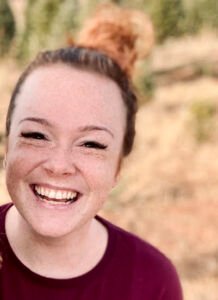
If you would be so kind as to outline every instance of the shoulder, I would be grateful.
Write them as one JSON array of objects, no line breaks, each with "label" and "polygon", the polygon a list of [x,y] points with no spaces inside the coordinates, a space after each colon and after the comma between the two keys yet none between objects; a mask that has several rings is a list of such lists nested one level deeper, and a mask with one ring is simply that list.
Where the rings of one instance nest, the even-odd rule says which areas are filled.
[{"label": "shoulder", "polygon": [[153,265],[158,264],[158,266],[163,265],[163,267],[167,266],[172,264],[171,263],[169,259],[159,250],[146,241],[132,233],[129,232],[117,226],[102,218],[98,217],[101,222],[106,226],[108,230],[110,235],[116,236],[116,243],[118,243],[121,250],[123,246],[127,252],[128,251],[135,255],[140,260],[141,264],[143,261],[149,263],[155,264]]},{"label": "shoulder", "polygon": [[104,225],[108,228],[109,233],[117,237],[114,239],[116,243],[116,254],[119,259],[119,263],[122,265],[128,266],[129,269],[125,268],[126,272],[131,272],[134,279],[137,283],[137,288],[143,290],[146,288],[146,292],[150,292],[153,293],[155,289],[160,291],[161,297],[159,294],[160,300],[182,300],[182,294],[181,287],[177,272],[174,266],[168,257],[155,247],[133,234],[103,219],[100,219]]}]

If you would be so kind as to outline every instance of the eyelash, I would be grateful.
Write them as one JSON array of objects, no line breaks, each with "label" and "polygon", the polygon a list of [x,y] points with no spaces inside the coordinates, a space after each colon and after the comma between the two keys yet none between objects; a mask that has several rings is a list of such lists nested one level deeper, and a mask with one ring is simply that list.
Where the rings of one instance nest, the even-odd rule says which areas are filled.
[{"label": "eyelash", "polygon": [[[43,140],[48,140],[45,135],[39,132],[22,132],[20,136],[24,138],[30,139]],[[81,146],[85,146],[87,148],[91,148],[96,149],[103,150],[107,149],[107,145],[100,143],[92,141],[86,141],[88,142],[84,142]]]},{"label": "eyelash", "polygon": [[85,142],[81,145],[84,146],[87,148],[91,148],[96,149],[103,150],[107,149],[107,146],[104,144],[103,144],[96,142],[92,141],[89,141]]},{"label": "eyelash", "polygon": [[39,132],[22,132],[20,136],[24,138],[30,139],[43,140],[47,140],[46,136],[43,134]]}]

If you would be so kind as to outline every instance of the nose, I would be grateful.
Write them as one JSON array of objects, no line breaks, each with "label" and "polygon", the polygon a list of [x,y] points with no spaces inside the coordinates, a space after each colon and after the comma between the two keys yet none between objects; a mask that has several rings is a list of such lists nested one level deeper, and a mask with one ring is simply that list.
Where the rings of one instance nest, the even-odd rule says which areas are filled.
[{"label": "nose", "polygon": [[70,151],[58,148],[59,149],[52,149],[49,154],[46,160],[45,162],[44,160],[43,166],[47,173],[58,176],[69,175],[71,175],[76,172],[76,167],[75,162]]}]

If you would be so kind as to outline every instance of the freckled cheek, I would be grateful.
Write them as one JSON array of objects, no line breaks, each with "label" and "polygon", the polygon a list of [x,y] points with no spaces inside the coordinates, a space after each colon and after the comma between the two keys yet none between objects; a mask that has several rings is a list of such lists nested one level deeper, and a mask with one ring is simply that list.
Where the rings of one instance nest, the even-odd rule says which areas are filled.
[{"label": "freckled cheek", "polygon": [[85,177],[90,189],[95,190],[102,193],[103,192],[104,194],[109,192],[114,185],[115,181],[116,174],[116,170],[112,163],[107,162],[107,163],[100,162],[92,163],[88,163],[88,161],[85,165],[81,166],[80,167],[84,177]]},{"label": "freckled cheek", "polygon": [[7,162],[8,168],[6,168],[6,171],[10,172],[12,174],[16,173],[17,175],[21,175],[25,176],[25,173],[27,173],[38,164],[42,161],[44,156],[43,155],[42,151],[25,151],[25,149],[13,149],[13,151],[8,150],[7,158]]},{"label": "freckled cheek", "polygon": [[22,185],[22,184],[25,180],[25,177],[27,173],[28,175],[27,167],[25,164],[24,160],[20,157],[17,157],[13,155],[13,157],[9,157],[6,169],[6,183],[8,190],[9,194],[10,194],[12,199],[14,199],[17,197],[17,193],[20,189]]}]

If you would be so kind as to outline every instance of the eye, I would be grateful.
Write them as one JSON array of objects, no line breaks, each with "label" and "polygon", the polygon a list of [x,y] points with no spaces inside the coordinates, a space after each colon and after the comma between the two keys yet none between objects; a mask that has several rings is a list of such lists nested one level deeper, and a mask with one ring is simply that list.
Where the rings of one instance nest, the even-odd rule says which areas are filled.
[{"label": "eye", "polygon": [[20,136],[24,138],[30,139],[43,140],[48,140],[46,136],[43,134],[39,132],[22,132]]},{"label": "eye", "polygon": [[108,147],[104,144],[92,141],[89,141],[85,142],[81,145],[87,148],[90,148],[103,150],[107,148]]}]

